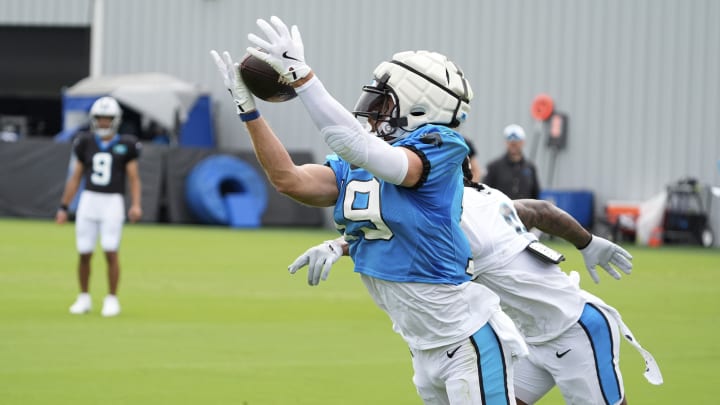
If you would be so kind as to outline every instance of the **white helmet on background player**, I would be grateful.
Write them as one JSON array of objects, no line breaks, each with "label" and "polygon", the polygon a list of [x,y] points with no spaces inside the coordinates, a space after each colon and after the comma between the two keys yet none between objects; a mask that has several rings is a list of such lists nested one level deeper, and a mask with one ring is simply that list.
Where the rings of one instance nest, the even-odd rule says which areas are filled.
[{"label": "white helmet on background player", "polygon": [[[90,110],[90,116],[91,130],[95,133],[102,137],[107,137],[116,134],[121,122],[122,111],[118,103],[114,98],[107,96],[100,98],[94,102]],[[99,128],[97,121],[97,117],[108,117],[112,119],[111,124],[109,128]]]},{"label": "white helmet on background player", "polygon": [[[392,143],[425,124],[437,124],[455,128],[465,120],[470,109],[469,103],[473,96],[471,87],[460,68],[441,54],[428,51],[406,51],[395,54],[391,60],[380,63],[373,72],[374,78],[372,85],[363,86],[363,91],[353,111],[356,116],[368,118],[377,122],[375,127],[377,135]],[[388,100],[392,100],[393,105],[387,104]]]}]

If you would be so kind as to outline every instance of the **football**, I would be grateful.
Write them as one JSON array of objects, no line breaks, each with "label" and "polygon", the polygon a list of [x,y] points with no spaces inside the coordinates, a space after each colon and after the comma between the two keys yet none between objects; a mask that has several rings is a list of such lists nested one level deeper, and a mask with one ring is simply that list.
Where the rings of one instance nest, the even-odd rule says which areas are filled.
[{"label": "football", "polygon": [[241,78],[253,95],[263,100],[270,102],[282,102],[290,100],[296,97],[297,95],[293,87],[281,80],[282,78],[271,66],[264,61],[248,53],[244,57],[241,62],[239,67]]}]

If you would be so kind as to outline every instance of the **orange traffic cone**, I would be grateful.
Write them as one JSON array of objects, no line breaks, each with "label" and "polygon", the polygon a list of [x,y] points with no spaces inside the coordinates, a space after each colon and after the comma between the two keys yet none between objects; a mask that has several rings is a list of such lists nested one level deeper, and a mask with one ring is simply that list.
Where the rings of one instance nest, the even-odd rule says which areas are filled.
[{"label": "orange traffic cone", "polygon": [[658,247],[662,245],[663,241],[663,230],[661,226],[657,226],[652,230],[648,240],[648,245],[652,247]]}]

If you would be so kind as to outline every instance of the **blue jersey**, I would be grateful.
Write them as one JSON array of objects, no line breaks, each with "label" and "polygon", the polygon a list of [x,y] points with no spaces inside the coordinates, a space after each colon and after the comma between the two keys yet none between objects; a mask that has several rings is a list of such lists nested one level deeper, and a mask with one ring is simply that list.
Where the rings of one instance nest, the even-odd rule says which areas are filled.
[{"label": "blue jersey", "polygon": [[415,188],[403,187],[378,179],[365,169],[352,166],[335,155],[329,156],[327,163],[335,173],[339,194],[334,210],[334,219],[339,231],[344,234],[357,272],[388,281],[445,284],[458,284],[470,280],[471,254],[468,242],[459,225],[463,190],[461,164],[468,153],[468,148],[460,134],[446,127],[425,125],[394,144],[414,150],[421,158],[426,168],[423,177]]}]

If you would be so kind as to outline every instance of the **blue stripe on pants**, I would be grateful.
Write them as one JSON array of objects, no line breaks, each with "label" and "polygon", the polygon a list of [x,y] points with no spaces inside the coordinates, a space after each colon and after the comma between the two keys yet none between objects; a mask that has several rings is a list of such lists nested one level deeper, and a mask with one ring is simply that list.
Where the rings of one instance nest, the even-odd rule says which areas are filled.
[{"label": "blue stripe on pants", "polygon": [[475,347],[478,359],[478,363],[479,377],[483,399],[483,404],[488,405],[506,405],[510,403],[506,382],[507,380],[507,373],[502,346],[497,336],[489,324],[487,324],[469,338]]},{"label": "blue stripe on pants", "polygon": [[608,321],[603,314],[593,304],[586,304],[583,312],[580,318],[579,323],[583,328],[588,336],[593,349],[595,360],[597,374],[606,404],[614,404],[621,400],[620,383],[613,364],[614,353],[612,332]]}]

